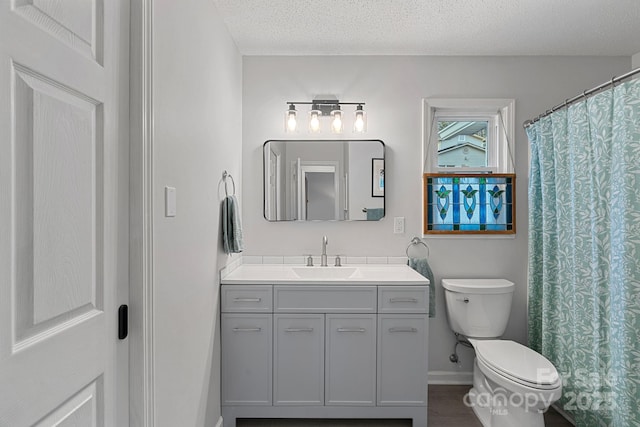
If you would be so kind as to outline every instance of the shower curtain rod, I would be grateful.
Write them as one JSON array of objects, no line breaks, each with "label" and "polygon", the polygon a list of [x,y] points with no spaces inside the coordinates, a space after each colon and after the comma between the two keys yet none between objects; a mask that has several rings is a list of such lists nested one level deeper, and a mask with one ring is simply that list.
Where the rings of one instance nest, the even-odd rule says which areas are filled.
[{"label": "shower curtain rod", "polygon": [[606,88],[611,85],[611,86],[636,74],[640,73],[640,68],[638,68],[618,77],[614,77],[609,81],[591,89],[583,92],[583,93],[572,98],[566,100],[562,103],[555,106],[541,114],[535,118],[528,120],[523,123],[523,127],[526,129],[534,123],[547,116],[584,98]]}]

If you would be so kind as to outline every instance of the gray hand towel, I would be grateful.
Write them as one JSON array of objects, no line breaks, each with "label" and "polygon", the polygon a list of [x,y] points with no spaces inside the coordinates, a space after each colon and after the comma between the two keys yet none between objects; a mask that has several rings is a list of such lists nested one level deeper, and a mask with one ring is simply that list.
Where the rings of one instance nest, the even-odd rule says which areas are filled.
[{"label": "gray hand towel", "polygon": [[408,261],[408,265],[429,280],[429,317],[435,317],[435,283],[434,276],[427,259],[425,258],[415,258],[411,257]]},{"label": "gray hand towel", "polygon": [[379,220],[383,218],[385,213],[383,208],[367,208],[366,212],[367,220],[370,221],[375,221]]},{"label": "gray hand towel", "polygon": [[226,196],[222,203],[222,228],[224,251],[227,253],[239,253],[243,251],[243,238],[241,221],[240,216],[237,199],[233,194],[229,196]]}]

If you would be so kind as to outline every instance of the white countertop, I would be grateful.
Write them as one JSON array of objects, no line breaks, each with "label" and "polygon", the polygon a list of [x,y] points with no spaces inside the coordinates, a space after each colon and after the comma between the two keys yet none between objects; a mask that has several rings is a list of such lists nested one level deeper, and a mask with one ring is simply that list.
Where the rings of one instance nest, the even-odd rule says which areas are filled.
[{"label": "white countertop", "polygon": [[346,264],[341,267],[328,267],[281,264],[243,264],[220,279],[222,284],[239,284],[304,285],[421,285],[429,285],[429,280],[405,264]]}]

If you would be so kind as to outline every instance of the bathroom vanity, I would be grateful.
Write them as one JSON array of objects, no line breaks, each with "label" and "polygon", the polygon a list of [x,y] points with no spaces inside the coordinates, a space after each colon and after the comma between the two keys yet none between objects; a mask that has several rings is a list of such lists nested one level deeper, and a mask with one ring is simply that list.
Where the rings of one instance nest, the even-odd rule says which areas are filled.
[{"label": "bathroom vanity", "polygon": [[348,265],[341,267],[310,267],[286,265],[242,265],[223,278],[221,287],[222,411],[225,426],[235,426],[237,418],[395,418],[413,419],[413,426],[427,426],[427,394],[428,280],[405,265]]}]

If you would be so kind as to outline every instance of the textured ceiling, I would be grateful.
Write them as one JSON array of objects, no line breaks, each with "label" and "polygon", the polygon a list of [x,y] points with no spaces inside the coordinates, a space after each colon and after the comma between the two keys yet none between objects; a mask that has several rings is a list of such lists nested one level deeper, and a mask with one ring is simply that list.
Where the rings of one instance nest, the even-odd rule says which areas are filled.
[{"label": "textured ceiling", "polygon": [[582,55],[629,56],[640,52],[640,0],[213,0],[241,53],[247,55]]}]

